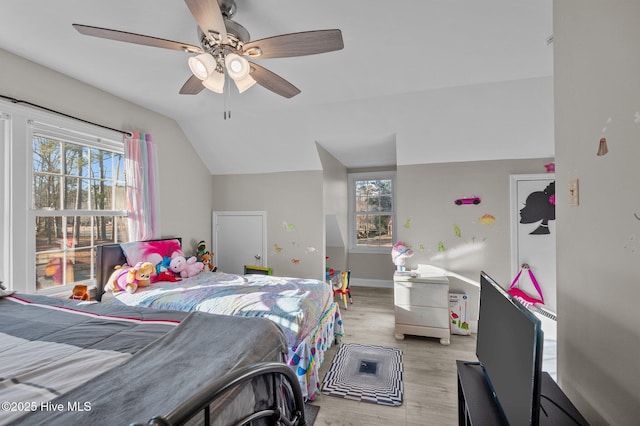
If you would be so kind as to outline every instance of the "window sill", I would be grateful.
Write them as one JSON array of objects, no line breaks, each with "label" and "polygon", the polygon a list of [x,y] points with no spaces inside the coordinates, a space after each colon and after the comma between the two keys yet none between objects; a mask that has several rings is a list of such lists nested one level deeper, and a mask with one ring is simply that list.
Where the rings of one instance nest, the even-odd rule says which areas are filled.
[{"label": "window sill", "polygon": [[355,247],[349,249],[349,253],[360,254],[381,254],[390,255],[391,253],[392,247],[375,248]]}]

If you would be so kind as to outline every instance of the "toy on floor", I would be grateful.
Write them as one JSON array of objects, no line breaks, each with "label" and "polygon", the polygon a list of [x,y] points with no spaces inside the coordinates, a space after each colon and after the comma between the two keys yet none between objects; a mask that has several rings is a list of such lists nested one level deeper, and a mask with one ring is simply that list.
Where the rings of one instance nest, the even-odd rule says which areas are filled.
[{"label": "toy on floor", "polygon": [[132,294],[140,287],[151,285],[151,276],[155,274],[155,266],[150,262],[139,262],[132,267],[125,264],[121,267],[116,265],[116,269],[112,274],[105,286],[105,290],[114,292],[121,291],[125,291]]},{"label": "toy on floor", "polygon": [[69,299],[86,301],[90,300],[90,297],[88,293],[88,286],[86,285],[75,285],[72,291],[72,293],[69,297]]}]

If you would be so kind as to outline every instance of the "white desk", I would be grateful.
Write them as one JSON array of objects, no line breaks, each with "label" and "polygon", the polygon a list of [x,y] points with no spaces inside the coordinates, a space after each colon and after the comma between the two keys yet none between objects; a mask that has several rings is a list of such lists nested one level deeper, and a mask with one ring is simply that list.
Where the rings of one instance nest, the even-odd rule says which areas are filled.
[{"label": "white desk", "polygon": [[444,345],[450,344],[449,306],[449,282],[447,277],[443,275],[422,274],[417,276],[411,276],[395,273],[394,279],[395,329],[395,338],[403,341],[405,334],[440,338],[440,343]]}]

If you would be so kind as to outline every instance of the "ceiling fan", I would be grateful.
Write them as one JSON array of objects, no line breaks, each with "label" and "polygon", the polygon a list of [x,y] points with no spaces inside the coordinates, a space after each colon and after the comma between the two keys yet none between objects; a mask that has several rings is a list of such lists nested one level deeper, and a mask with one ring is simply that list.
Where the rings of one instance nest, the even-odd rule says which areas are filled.
[{"label": "ceiling fan", "polygon": [[299,89],[285,79],[263,67],[247,59],[281,58],[310,55],[340,50],[344,47],[341,30],[337,29],[319,30],[285,34],[252,41],[248,31],[241,25],[231,19],[236,11],[235,0],[184,0],[198,25],[199,46],[128,32],[78,24],[72,26],[81,34],[120,41],[187,52],[196,55],[189,58],[188,63],[193,74],[180,89],[180,94],[197,94],[205,88],[217,93],[224,93],[225,74],[233,80],[240,93],[257,83],[269,90],[286,98],[290,98],[300,93]]}]

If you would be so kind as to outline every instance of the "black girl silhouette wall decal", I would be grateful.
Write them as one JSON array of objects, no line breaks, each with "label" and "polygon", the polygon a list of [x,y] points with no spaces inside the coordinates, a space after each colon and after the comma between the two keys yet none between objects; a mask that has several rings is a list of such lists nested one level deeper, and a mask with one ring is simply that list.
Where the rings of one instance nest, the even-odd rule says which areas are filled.
[{"label": "black girl silhouette wall decal", "polygon": [[529,235],[539,235],[550,234],[548,223],[549,220],[555,220],[555,180],[547,186],[544,191],[536,191],[531,193],[527,198],[525,203],[525,207],[520,210],[520,223],[525,224],[534,223],[541,220],[540,225],[533,231]]}]

